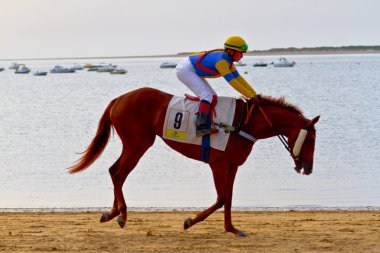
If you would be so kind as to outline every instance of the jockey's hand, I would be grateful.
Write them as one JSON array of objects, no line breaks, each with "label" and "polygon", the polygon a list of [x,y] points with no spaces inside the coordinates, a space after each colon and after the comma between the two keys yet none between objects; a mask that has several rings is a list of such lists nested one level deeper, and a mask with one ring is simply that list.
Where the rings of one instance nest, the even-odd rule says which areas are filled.
[{"label": "jockey's hand", "polygon": [[248,101],[249,99],[249,98],[243,95],[241,95],[237,98],[244,100],[244,101]]}]

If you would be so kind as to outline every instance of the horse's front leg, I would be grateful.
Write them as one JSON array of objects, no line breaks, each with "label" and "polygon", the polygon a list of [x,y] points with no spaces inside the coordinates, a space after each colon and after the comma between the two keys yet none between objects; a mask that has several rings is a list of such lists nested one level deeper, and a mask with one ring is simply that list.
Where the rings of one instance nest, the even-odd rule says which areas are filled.
[{"label": "horse's front leg", "polygon": [[198,214],[197,214],[195,218],[189,218],[184,221],[184,228],[185,230],[189,228],[197,223],[202,221],[206,219],[207,217],[220,208],[224,205],[225,201],[225,193],[228,175],[228,167],[226,167],[225,163],[221,163],[219,164],[214,164],[209,166],[211,167],[213,174],[214,182],[217,193],[217,199],[215,203],[210,207],[202,212]]},{"label": "horse's front leg", "polygon": [[232,225],[231,212],[232,201],[233,191],[233,187],[236,174],[238,168],[237,166],[230,169],[228,178],[227,187],[225,198],[224,209],[225,230],[224,231],[234,233],[236,236],[245,237],[248,235],[246,233],[237,229]]}]

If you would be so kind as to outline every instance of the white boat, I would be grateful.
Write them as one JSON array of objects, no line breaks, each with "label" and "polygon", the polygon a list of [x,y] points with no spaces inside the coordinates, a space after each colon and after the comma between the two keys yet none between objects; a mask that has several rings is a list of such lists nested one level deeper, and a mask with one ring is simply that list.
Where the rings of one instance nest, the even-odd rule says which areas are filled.
[{"label": "white boat", "polygon": [[111,72],[116,69],[116,65],[108,64],[110,65],[107,65],[101,66],[97,68],[97,72]]},{"label": "white boat", "polygon": [[17,70],[19,67],[21,65],[15,62],[14,62],[10,64],[12,65],[9,66],[9,69],[13,69]]},{"label": "white boat", "polygon": [[29,68],[22,64],[22,65],[19,66],[18,69],[15,70],[15,73],[18,74],[28,74],[31,70]]},{"label": "white boat", "polygon": [[81,65],[74,63],[73,67],[71,67],[72,69],[79,70],[83,70],[84,67]]},{"label": "white boat", "polygon": [[175,68],[177,65],[177,63],[171,62],[165,62],[161,64],[160,67],[161,68]]},{"label": "white boat", "polygon": [[36,76],[46,76],[48,72],[46,71],[38,71],[38,70],[34,72],[33,75]]},{"label": "white boat", "polygon": [[274,63],[274,67],[293,67],[295,64],[294,60],[293,62],[288,61],[286,58],[280,58],[278,62]]},{"label": "white boat", "polygon": [[54,67],[54,68],[50,70],[50,73],[74,73],[76,70],[72,68],[65,68],[61,66],[57,65],[55,66]]},{"label": "white boat", "polygon": [[127,72],[127,70],[121,68],[118,68],[114,69],[114,70],[109,73],[111,74],[126,74]]},{"label": "white boat", "polygon": [[244,62],[240,61],[236,62],[233,64],[236,66],[244,66],[248,65]]}]

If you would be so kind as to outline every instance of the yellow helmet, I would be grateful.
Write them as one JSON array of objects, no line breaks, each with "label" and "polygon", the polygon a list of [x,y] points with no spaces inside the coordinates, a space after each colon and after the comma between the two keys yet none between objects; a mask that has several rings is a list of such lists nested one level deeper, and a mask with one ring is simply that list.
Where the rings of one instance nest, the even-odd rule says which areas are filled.
[{"label": "yellow helmet", "polygon": [[224,46],[226,48],[233,49],[244,53],[247,51],[248,47],[248,46],[245,41],[241,37],[237,36],[231,36],[225,41]]}]

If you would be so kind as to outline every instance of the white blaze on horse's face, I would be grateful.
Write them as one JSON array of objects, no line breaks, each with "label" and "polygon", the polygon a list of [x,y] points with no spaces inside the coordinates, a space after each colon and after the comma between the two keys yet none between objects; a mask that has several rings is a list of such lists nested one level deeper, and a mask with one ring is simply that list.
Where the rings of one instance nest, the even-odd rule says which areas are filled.
[{"label": "white blaze on horse's face", "polygon": [[297,132],[293,132],[288,138],[293,158],[296,166],[295,169],[299,174],[303,168],[303,174],[308,175],[312,173],[313,169],[314,151],[315,147],[316,131],[314,125],[318,122],[319,116],[307,122],[307,124]]},{"label": "white blaze on horse's face", "polygon": [[305,129],[301,129],[296,140],[295,144],[293,148],[293,155],[296,157],[298,157],[300,153],[304,142],[307,135],[307,130]]},{"label": "white blaze on horse's face", "polygon": [[298,163],[296,160],[296,171],[299,172],[303,167],[303,174],[308,175],[312,173],[313,169],[313,165],[315,145],[316,135],[315,124],[319,121],[319,116],[317,116],[308,123],[304,128],[300,130],[294,144],[292,151],[294,156],[299,159]]}]

